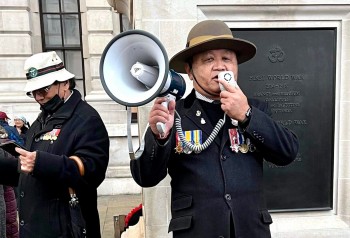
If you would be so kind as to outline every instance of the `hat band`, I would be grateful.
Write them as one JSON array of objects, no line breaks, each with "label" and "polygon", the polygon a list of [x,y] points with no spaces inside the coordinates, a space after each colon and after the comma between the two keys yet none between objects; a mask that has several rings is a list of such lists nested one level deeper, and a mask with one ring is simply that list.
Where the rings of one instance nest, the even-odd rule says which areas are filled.
[{"label": "hat band", "polygon": [[186,47],[190,47],[194,45],[196,45],[202,42],[215,39],[222,38],[226,38],[233,39],[233,37],[234,36],[226,34],[228,35],[223,35],[213,36],[211,35],[199,36],[192,39],[188,42]]},{"label": "hat band", "polygon": [[34,78],[50,73],[56,71],[60,71],[58,70],[64,69],[64,65],[62,61],[61,63],[44,68],[40,69],[39,70],[33,67],[31,69],[30,67],[27,74],[26,72],[26,76],[28,80]]}]

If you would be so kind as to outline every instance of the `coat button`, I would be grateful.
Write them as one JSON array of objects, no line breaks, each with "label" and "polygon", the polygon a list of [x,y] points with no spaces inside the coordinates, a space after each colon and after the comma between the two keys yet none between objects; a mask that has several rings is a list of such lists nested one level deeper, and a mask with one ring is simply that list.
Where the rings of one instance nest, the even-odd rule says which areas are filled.
[{"label": "coat button", "polygon": [[24,224],[24,220],[21,220],[19,224],[21,225],[19,226],[23,226]]},{"label": "coat button", "polygon": [[40,137],[36,137],[34,140],[35,142],[39,142],[40,141]]},{"label": "coat button", "polygon": [[23,199],[24,195],[24,193],[23,190],[20,194],[20,198],[21,196]]},{"label": "coat button", "polygon": [[221,155],[221,158],[224,162],[227,158],[226,155]]},{"label": "coat button", "polygon": [[231,200],[231,195],[229,194],[225,194],[225,199],[229,201]]}]

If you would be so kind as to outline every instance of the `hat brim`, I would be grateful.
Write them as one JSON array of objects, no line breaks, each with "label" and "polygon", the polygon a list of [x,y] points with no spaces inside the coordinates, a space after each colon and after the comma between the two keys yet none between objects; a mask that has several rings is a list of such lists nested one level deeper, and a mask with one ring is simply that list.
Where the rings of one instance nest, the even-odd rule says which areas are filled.
[{"label": "hat brim", "polygon": [[60,69],[62,70],[52,72],[38,77],[27,80],[27,83],[24,89],[25,92],[29,92],[48,86],[52,84],[56,81],[63,82],[75,77],[75,75],[69,72],[65,69]]},{"label": "hat brim", "polygon": [[193,55],[210,50],[221,49],[226,49],[234,51],[236,54],[238,65],[249,60],[255,56],[256,52],[256,48],[254,44],[248,41],[237,38],[232,39],[215,39],[202,42],[196,45],[194,45],[181,51],[172,57],[169,63],[171,69],[172,69],[179,73],[186,73],[185,66],[188,61]]}]

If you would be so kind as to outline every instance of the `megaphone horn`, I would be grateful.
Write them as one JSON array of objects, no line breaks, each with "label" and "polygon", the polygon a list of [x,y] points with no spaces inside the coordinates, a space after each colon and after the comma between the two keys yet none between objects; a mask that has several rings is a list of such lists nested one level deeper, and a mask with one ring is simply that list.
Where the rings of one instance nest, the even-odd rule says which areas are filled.
[{"label": "megaphone horn", "polygon": [[160,41],[154,36],[146,31],[138,30],[130,30],[121,33],[112,39],[105,48],[103,52],[100,64],[100,74],[101,82],[105,91],[112,99],[118,103],[129,107],[140,106],[146,104],[151,101],[156,97],[171,94],[175,96],[176,100],[180,98],[184,95],[186,87],[184,79],[174,71],[169,70],[169,65],[167,53]]}]

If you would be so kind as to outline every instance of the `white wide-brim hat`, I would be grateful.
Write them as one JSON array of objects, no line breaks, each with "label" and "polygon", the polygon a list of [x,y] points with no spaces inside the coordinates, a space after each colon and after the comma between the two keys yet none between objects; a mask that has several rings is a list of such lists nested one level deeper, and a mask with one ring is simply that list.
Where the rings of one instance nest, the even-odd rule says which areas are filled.
[{"label": "white wide-brim hat", "polygon": [[66,70],[62,61],[55,51],[45,52],[36,54],[28,58],[25,62],[24,69],[26,73],[27,81],[26,85],[24,89],[25,92],[30,92],[38,89],[43,88],[52,84],[56,81],[63,82],[75,77],[75,75]]}]

